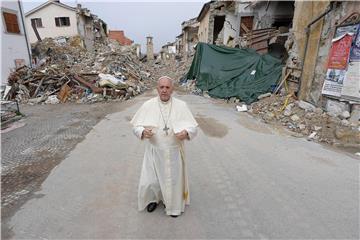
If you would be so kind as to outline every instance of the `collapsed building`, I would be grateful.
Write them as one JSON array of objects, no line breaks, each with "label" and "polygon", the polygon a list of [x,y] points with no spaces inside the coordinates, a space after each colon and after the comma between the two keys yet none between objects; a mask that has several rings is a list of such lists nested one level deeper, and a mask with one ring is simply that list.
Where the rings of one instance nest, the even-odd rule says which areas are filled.
[{"label": "collapsed building", "polygon": [[196,18],[193,18],[186,21],[182,22],[181,26],[182,28],[182,34],[181,32],[182,40],[182,46],[181,50],[178,51],[186,58],[187,58],[194,54],[195,50],[194,47],[197,43],[198,41],[198,37],[199,23]]},{"label": "collapsed building", "polygon": [[[356,112],[358,115],[360,98],[359,89],[358,57],[352,57],[358,51],[359,7],[360,3],[355,1],[295,1],[210,1],[204,4],[197,18],[198,30],[198,42],[238,48],[251,48],[262,54],[267,53],[282,60],[283,72],[279,85],[283,88],[285,80],[291,91],[301,99],[329,110],[336,108],[338,113],[342,111]],[[335,58],[343,58],[342,66],[331,66],[330,61],[340,61]],[[181,41],[177,41],[179,50],[185,48],[184,36]],[[343,45],[347,43],[344,54],[339,53],[345,49],[339,49],[336,45]],[[182,32],[181,36],[186,35]]]},{"label": "collapsed building", "polygon": [[[297,80],[298,97],[319,106],[323,106],[330,111],[335,111],[334,114],[338,114],[342,111],[351,111],[359,117],[360,95],[360,65],[359,42],[360,2],[351,1],[337,2],[324,1],[322,2],[307,2],[295,1],[295,8],[293,26],[289,43],[289,58],[286,65],[286,70],[290,73],[288,77]],[[306,11],[304,15],[305,9],[312,9],[312,11]]]},{"label": "collapsed building", "polygon": [[[194,93],[212,97],[223,98],[230,102],[243,103],[237,106],[238,111],[247,111],[262,118],[266,122],[272,122],[283,125],[297,134],[322,142],[359,147],[360,141],[360,32],[360,2],[352,1],[211,1],[204,4],[197,18],[199,24],[198,35],[200,52],[196,51],[193,63],[187,75],[188,82],[184,85]],[[264,72],[254,66],[244,66],[250,58],[236,58],[244,53],[251,54],[256,58],[270,60],[265,64],[270,65],[277,62],[271,69],[281,68],[276,73],[276,79],[272,78],[252,88],[251,84],[259,84]],[[273,56],[273,60],[268,55]]]},{"label": "collapsed building", "polygon": [[160,56],[161,60],[165,63],[173,63],[175,62],[176,48],[176,44],[175,42],[173,43],[168,42],[167,44],[163,45],[160,51]]},{"label": "collapsed building", "polygon": [[96,15],[92,14],[88,8],[82,8],[81,4],[77,4],[75,8],[62,3],[58,0],[50,0],[31,10],[25,14],[25,23],[28,34],[29,35],[30,43],[35,43],[45,38],[67,37],[80,36],[82,46],[89,50],[93,50],[94,42],[98,40],[104,40],[107,36],[108,29],[107,28],[107,24]]}]

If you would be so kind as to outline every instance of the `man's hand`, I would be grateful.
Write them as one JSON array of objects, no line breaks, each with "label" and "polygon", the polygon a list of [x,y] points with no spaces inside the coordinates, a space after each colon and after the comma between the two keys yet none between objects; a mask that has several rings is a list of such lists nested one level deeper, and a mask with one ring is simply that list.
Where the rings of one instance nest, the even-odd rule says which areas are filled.
[{"label": "man's hand", "polygon": [[187,131],[186,130],[182,130],[181,132],[175,134],[176,138],[181,141],[185,139],[189,139],[189,136]]},{"label": "man's hand", "polygon": [[151,131],[153,130],[149,128],[145,128],[142,133],[142,139],[145,138],[150,138],[155,134]]}]

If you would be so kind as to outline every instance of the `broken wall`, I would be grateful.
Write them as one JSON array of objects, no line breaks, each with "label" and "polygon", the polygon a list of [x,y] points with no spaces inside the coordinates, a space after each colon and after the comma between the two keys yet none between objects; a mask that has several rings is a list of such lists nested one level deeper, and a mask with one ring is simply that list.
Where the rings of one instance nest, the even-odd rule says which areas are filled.
[{"label": "broken wall", "polygon": [[218,1],[220,2],[215,2],[210,5],[209,27],[208,38],[208,43],[215,43],[218,45],[227,45],[228,41],[232,42],[238,35],[239,23],[240,25],[239,18],[235,9],[236,9],[235,2],[230,1],[228,2]]},{"label": "broken wall", "polygon": [[319,46],[318,54],[316,60],[314,74],[312,83],[310,88],[310,92],[308,97],[310,101],[318,105],[325,105],[324,99],[321,94],[323,84],[324,84],[327,68],[328,57],[334,35],[336,30],[336,26],[342,24],[341,22],[351,15],[352,13],[356,12],[360,15],[360,2],[350,1],[345,1],[337,5],[329,14],[324,17],[324,24],[321,32]]},{"label": "broken wall", "polygon": [[227,46],[233,47],[235,39],[237,38],[239,34],[240,24],[239,17],[234,14],[227,14],[225,19],[224,28],[224,33],[223,44]]},{"label": "broken wall", "polygon": [[183,45],[183,54],[185,57],[195,52],[194,47],[197,42],[198,44],[198,27],[192,27],[190,26],[183,29],[183,37],[182,41]]},{"label": "broken wall", "polygon": [[95,37],[95,35],[93,31],[93,22],[92,18],[88,17],[87,16],[78,14],[77,16],[78,20],[78,29],[80,37],[83,42],[84,47],[88,50],[92,50],[94,45]]},{"label": "broken wall", "polygon": [[260,29],[273,27],[286,26],[288,27],[291,23],[294,12],[294,1],[262,1],[253,7],[254,11],[254,29]]},{"label": "broken wall", "polygon": [[[293,27],[292,31],[294,39],[294,43],[292,52],[290,55],[290,59],[296,58],[297,64],[299,68],[303,65],[303,68],[301,78],[301,82],[299,91],[299,98],[304,100],[308,98],[308,92],[311,85],[314,74],[315,67],[317,59],[319,45],[319,41],[323,25],[323,19],[321,19],[312,25],[309,33],[306,54],[304,52],[306,47],[307,35],[305,30],[308,24],[322,14],[326,10],[329,5],[330,1],[295,1],[295,9],[293,21]],[[304,59],[304,54],[305,54],[305,62]]]},{"label": "broken wall", "polygon": [[208,11],[200,22],[198,32],[198,36],[199,42],[210,43],[209,40],[209,27],[210,11]]}]

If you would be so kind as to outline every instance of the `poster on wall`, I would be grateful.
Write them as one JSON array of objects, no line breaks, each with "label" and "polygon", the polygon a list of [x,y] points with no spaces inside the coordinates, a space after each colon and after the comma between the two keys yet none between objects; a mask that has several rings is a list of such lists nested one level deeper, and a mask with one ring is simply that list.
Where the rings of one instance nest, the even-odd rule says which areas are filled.
[{"label": "poster on wall", "polygon": [[346,69],[350,53],[350,50],[353,38],[353,34],[349,33],[346,33],[346,34],[332,40],[332,44],[329,55],[328,68],[331,69]]},{"label": "poster on wall", "polygon": [[343,86],[341,92],[341,97],[345,99],[356,101],[360,101],[360,62],[351,62],[348,67],[348,69],[345,75],[345,77],[343,81]]},{"label": "poster on wall", "polygon": [[356,35],[357,31],[358,33],[359,24],[354,24],[356,25],[352,25],[340,27],[339,26],[336,30],[335,37],[333,38],[337,38],[344,35],[348,33]]},{"label": "poster on wall", "polygon": [[354,41],[353,39],[353,44],[350,53],[350,61],[360,61],[360,30],[359,26],[360,24],[357,24],[358,28],[357,27],[357,31]]},{"label": "poster on wall", "polygon": [[328,69],[327,71],[325,80],[322,91],[322,94],[330,95],[331,96],[340,97],[342,93],[343,83],[345,78],[346,70],[334,69]]}]

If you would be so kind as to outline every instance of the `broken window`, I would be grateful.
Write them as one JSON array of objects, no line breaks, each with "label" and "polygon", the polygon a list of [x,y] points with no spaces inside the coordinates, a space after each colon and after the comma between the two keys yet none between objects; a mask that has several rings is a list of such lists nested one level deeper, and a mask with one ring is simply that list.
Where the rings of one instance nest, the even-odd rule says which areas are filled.
[{"label": "broken window", "polygon": [[42,23],[42,19],[40,18],[32,18],[31,20],[31,24],[36,26],[38,28],[39,27],[43,27]]},{"label": "broken window", "polygon": [[11,13],[3,11],[3,17],[5,24],[6,28],[6,32],[11,33],[16,33],[20,34],[20,29],[19,27],[17,15],[15,13]]},{"label": "broken window", "polygon": [[275,15],[274,19],[274,23],[273,21],[272,27],[277,27],[275,28],[284,27],[290,28],[292,27],[293,17],[291,16],[283,17],[285,16],[280,17],[276,17]]},{"label": "broken window", "polygon": [[70,18],[68,17],[56,17],[55,19],[55,23],[57,27],[68,26],[70,26]]},{"label": "broken window", "polygon": [[218,37],[218,36],[222,29],[224,25],[225,20],[225,16],[215,16],[214,22],[213,39],[213,43],[214,45],[216,41]]},{"label": "broken window", "polygon": [[241,17],[240,26],[240,36],[242,36],[247,33],[253,29],[253,24],[254,16],[243,16],[245,17]]}]

